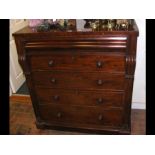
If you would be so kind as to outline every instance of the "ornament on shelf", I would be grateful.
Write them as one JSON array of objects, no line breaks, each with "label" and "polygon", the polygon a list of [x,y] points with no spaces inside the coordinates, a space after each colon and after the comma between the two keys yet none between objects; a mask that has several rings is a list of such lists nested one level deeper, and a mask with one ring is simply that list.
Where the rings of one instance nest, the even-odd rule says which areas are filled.
[{"label": "ornament on shelf", "polygon": [[29,22],[29,26],[30,28],[34,28],[44,23],[44,19],[30,19],[28,20]]}]

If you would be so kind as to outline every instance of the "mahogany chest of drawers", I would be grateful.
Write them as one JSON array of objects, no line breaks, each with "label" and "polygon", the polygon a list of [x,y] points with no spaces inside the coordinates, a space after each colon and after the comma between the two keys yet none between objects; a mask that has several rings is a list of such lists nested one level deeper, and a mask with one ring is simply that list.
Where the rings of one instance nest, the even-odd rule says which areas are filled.
[{"label": "mahogany chest of drawers", "polygon": [[66,31],[34,32],[29,28],[27,27],[15,33],[14,35],[16,43],[19,60],[25,75],[31,98],[36,118],[36,124],[38,128],[47,129],[45,128],[65,130],[72,130],[86,132],[106,134],[130,134],[131,126],[130,118],[131,116],[131,104],[133,84],[136,59],[136,52],[138,29],[135,22],[132,30],[124,31],[108,31],[82,32],[76,31],[68,32]]}]

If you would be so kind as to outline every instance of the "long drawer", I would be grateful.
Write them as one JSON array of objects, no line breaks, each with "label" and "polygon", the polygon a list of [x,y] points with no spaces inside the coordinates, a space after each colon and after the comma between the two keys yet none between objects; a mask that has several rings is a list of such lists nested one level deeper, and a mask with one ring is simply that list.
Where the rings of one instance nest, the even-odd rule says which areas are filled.
[{"label": "long drawer", "polygon": [[37,85],[40,85],[53,88],[76,88],[94,89],[110,89],[123,90],[124,88],[124,74],[105,73],[95,73],[73,72],[61,72],[57,71],[59,72],[33,72],[32,75],[33,82]]},{"label": "long drawer", "polygon": [[69,90],[53,89],[36,87],[35,89],[36,89],[35,93],[37,94],[37,97],[39,101],[39,103],[44,104],[52,104],[65,106],[72,105],[91,106],[111,107],[121,107],[123,104],[123,99],[124,95],[123,92],[102,91],[82,91],[77,89],[73,90]]},{"label": "long drawer", "polygon": [[83,53],[77,52],[79,53],[73,52],[48,52],[45,56],[45,54],[43,50],[42,52],[43,54],[39,54],[39,52],[37,51],[38,53],[33,55],[29,55],[27,59],[28,59],[31,70],[46,70],[50,71],[57,70],[71,70],[90,71],[102,71],[121,72],[125,72],[125,63],[124,54],[112,54],[101,52],[94,52],[93,54],[84,52]]},{"label": "long drawer", "polygon": [[116,108],[107,109],[103,109],[99,107],[90,107],[72,106],[68,106],[50,105],[41,105],[39,109],[40,109],[40,113],[41,119],[47,122],[52,123],[57,123],[61,125],[61,123],[65,124],[65,123],[74,125],[75,124],[89,124],[101,125],[114,126],[118,126],[122,124],[123,113],[122,109]]}]

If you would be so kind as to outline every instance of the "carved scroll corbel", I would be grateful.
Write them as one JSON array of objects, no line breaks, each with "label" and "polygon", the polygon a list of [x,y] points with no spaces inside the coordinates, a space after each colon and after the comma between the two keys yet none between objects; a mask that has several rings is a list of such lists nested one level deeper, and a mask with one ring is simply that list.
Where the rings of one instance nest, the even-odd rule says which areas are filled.
[{"label": "carved scroll corbel", "polygon": [[18,60],[22,68],[25,75],[30,75],[30,71],[26,61],[27,61],[26,58],[26,52],[25,47],[27,43],[28,42],[24,39],[19,39],[21,40],[16,40],[17,43],[19,47],[18,49],[19,51],[18,52],[18,56],[19,54]]},{"label": "carved scroll corbel", "polygon": [[22,68],[23,68],[23,71],[25,75],[30,75],[30,72],[26,63],[26,56],[24,55],[20,55],[18,59],[19,63],[20,63]]},{"label": "carved scroll corbel", "polygon": [[135,70],[136,59],[135,55],[127,55],[126,58],[126,76],[124,77],[129,78],[134,78],[134,74]]}]

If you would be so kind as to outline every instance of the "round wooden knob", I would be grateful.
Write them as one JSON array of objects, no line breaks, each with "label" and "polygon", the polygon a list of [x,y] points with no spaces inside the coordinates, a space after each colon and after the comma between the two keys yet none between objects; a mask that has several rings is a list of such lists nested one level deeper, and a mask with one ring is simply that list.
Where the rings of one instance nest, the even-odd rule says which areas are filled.
[{"label": "round wooden knob", "polygon": [[103,103],[103,98],[98,98],[97,101],[97,103],[100,103],[98,104]]},{"label": "round wooden knob", "polygon": [[53,99],[56,101],[58,101],[60,97],[58,96],[60,95],[57,95],[53,96]]},{"label": "round wooden knob", "polygon": [[50,68],[52,65],[53,67],[54,61],[53,60],[50,60],[48,64]]},{"label": "round wooden knob", "polygon": [[97,82],[98,85],[102,85],[103,84],[103,80],[99,79]]},{"label": "round wooden knob", "polygon": [[59,118],[62,116],[61,112],[58,112],[57,115],[58,119]]},{"label": "round wooden knob", "polygon": [[103,64],[101,61],[98,61],[96,64],[97,67],[100,68],[104,65]]},{"label": "round wooden knob", "polygon": [[72,56],[72,61],[76,60],[75,59],[75,56]]},{"label": "round wooden knob", "polygon": [[51,78],[51,82],[54,83],[56,83],[56,79],[55,78]]},{"label": "round wooden knob", "polygon": [[103,117],[101,113],[98,117],[98,120],[103,120]]}]

